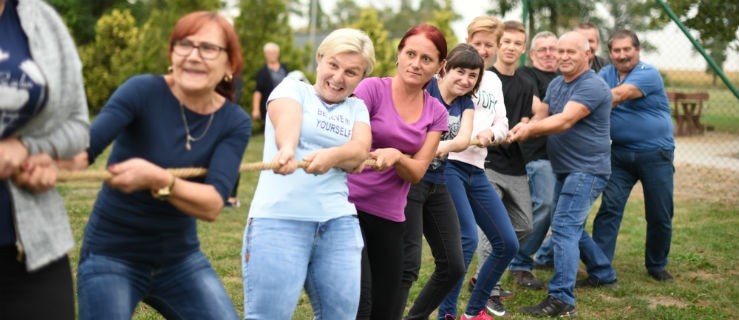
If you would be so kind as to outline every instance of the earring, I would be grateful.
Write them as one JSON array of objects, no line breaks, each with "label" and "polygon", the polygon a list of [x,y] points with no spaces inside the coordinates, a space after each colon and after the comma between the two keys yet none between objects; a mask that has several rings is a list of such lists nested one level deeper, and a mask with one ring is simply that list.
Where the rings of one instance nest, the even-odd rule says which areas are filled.
[{"label": "earring", "polygon": [[232,75],[228,74],[224,76],[224,81],[227,82],[231,82],[233,78]]},{"label": "earring", "polygon": [[168,73],[172,73],[173,72],[173,68],[170,64],[167,69]]},{"label": "earring", "polygon": [[399,65],[399,63],[396,59],[395,66],[398,67]]}]

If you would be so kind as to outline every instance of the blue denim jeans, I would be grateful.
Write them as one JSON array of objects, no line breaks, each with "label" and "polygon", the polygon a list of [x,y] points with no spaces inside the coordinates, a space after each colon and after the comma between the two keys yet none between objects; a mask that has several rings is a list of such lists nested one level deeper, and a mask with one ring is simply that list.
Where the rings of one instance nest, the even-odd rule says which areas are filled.
[{"label": "blue denim jeans", "polygon": [[[553,265],[554,261],[553,252],[553,244],[551,240],[551,236],[545,238],[539,248],[534,255],[534,259],[536,263],[546,265]],[[551,222],[551,217],[550,220]]]},{"label": "blue denim jeans", "polygon": [[[486,260],[478,262],[482,265],[476,284],[466,308],[465,312],[469,314],[477,314],[484,308],[490,293],[511,260],[518,250],[518,239],[506,210],[501,200],[486,177],[484,170],[462,162],[448,161],[445,171],[448,189],[457,210],[457,214],[459,218],[465,269],[469,266],[478,244],[477,226],[481,228],[491,242],[493,250]],[[457,302],[464,279],[461,279],[439,307],[439,319],[443,319],[445,314],[457,315]]]},{"label": "blue denim jeans", "polygon": [[80,319],[131,319],[137,304],[142,301],[153,307],[168,319],[239,319],[236,311],[217,275],[202,252],[198,251],[178,261],[162,266],[139,263],[88,253],[81,257],[77,273],[79,312]]},{"label": "blue denim jeans", "polygon": [[301,293],[304,286],[310,299],[315,319],[355,319],[358,307],[360,293],[362,237],[357,217],[352,215],[321,222],[258,218],[249,219],[245,230],[242,252],[242,269],[244,285],[244,319],[291,319]]},{"label": "blue denim jeans", "polygon": [[[644,152],[636,152],[614,147],[612,147],[612,174],[608,184],[603,193],[603,200],[593,222],[593,239],[611,262],[614,256],[617,238],[628,198],[637,180],[641,182],[643,188],[645,205],[645,217],[647,222],[645,260],[645,265],[648,271],[655,272],[663,270],[667,264],[671,242],[673,210],[673,182],[674,168],[673,164],[674,150],[666,149],[660,149]],[[587,255],[589,251],[583,251]]]},{"label": "blue denim jeans", "polygon": [[[579,172],[564,174],[558,174],[554,192],[557,196],[551,225],[552,233],[551,237],[554,248],[554,273],[548,288],[550,296],[562,300],[564,303],[575,306],[574,290],[580,257],[579,246],[581,241],[591,240],[585,230],[584,226],[591,208],[593,204],[605,187],[608,181],[608,176],[601,176]],[[600,279],[609,280],[615,279],[615,273],[612,268],[608,268],[613,274],[607,276],[608,270],[604,271]]]},{"label": "blue denim jeans", "polygon": [[520,270],[531,271],[534,266],[534,262],[531,257],[535,253],[542,243],[549,229],[551,221],[551,216],[554,200],[554,187],[556,182],[556,178],[553,172],[550,161],[546,159],[532,160],[526,164],[526,168],[533,207],[532,222],[532,231],[526,239],[522,242],[518,253],[511,262],[509,269],[513,271]]}]

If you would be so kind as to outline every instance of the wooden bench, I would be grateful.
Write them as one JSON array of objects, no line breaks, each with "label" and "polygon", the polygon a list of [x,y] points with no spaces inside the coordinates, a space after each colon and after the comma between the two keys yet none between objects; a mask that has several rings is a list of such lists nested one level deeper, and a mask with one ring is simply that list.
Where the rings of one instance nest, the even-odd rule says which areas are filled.
[{"label": "wooden bench", "polygon": [[677,136],[700,134],[704,133],[705,129],[700,120],[703,107],[703,101],[709,100],[709,96],[707,92],[693,92],[689,93],[683,92],[668,92],[667,93],[668,98],[671,103],[672,115],[675,121],[675,129],[674,134]]}]

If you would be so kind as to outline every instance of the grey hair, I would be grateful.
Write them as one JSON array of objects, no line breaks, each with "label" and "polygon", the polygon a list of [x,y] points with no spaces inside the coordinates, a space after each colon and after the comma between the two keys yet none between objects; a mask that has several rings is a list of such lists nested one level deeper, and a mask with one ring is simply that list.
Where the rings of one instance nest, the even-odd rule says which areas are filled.
[{"label": "grey hair", "polygon": [[263,50],[265,52],[269,49],[276,49],[279,53],[280,49],[280,46],[273,42],[269,42],[264,45]]},{"label": "grey hair", "polygon": [[532,51],[536,49],[535,44],[538,39],[545,38],[557,38],[556,34],[550,31],[542,31],[540,32],[539,32],[533,37],[531,41],[530,48]]},{"label": "grey hair", "polygon": [[586,52],[590,51],[590,46],[587,38],[581,34],[576,31],[569,31],[561,36],[558,41],[559,42],[563,38],[569,36],[579,36],[582,41],[581,45],[582,49]]}]

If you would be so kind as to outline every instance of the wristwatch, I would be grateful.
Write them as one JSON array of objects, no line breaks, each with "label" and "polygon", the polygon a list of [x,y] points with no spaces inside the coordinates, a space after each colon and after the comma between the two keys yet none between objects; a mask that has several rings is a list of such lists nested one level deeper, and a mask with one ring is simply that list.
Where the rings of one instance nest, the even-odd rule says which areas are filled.
[{"label": "wristwatch", "polygon": [[172,174],[172,179],[170,184],[167,186],[156,190],[152,190],[151,193],[153,198],[163,201],[167,201],[169,198],[175,185],[176,177]]}]

